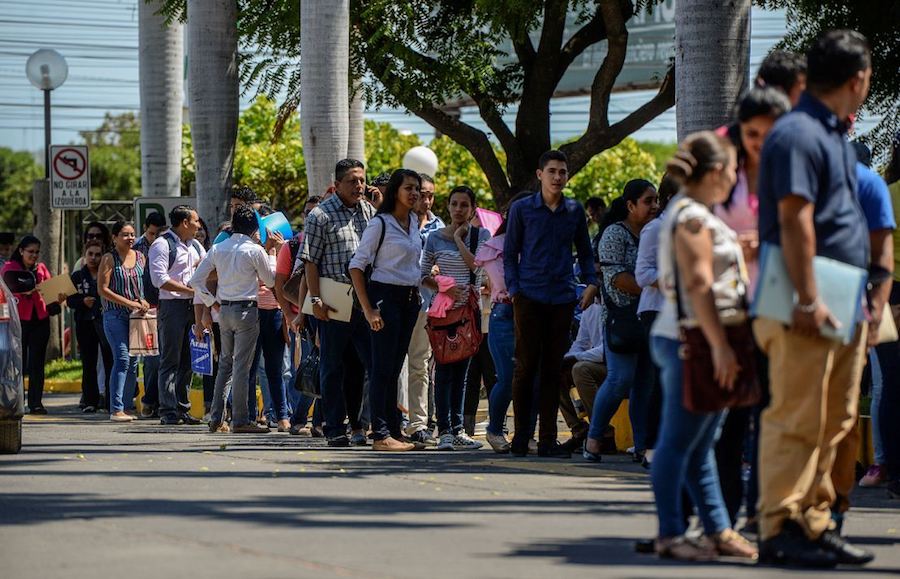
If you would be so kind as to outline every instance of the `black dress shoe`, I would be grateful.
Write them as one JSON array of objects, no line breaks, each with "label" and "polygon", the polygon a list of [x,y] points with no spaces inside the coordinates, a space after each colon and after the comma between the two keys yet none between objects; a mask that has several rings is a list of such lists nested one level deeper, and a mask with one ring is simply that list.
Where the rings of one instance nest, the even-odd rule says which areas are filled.
[{"label": "black dress shoe", "polygon": [[184,424],[183,420],[180,416],[166,415],[165,416],[161,416],[160,421],[160,425],[180,425]]},{"label": "black dress shoe", "polygon": [[198,419],[194,417],[188,413],[183,413],[180,417],[183,424],[190,425],[198,425],[202,424],[202,420]]},{"label": "black dress shoe", "polygon": [[511,442],[510,449],[510,455],[517,457],[526,457],[528,453],[528,439],[518,439],[514,436]]},{"label": "black dress shoe", "polygon": [[869,551],[853,545],[847,541],[836,531],[828,530],[823,533],[818,542],[821,547],[830,552],[835,554],[837,558],[838,564],[855,565],[864,565],[874,560],[874,554]]},{"label": "black dress shoe", "polygon": [[539,442],[538,445],[538,456],[546,458],[556,458],[567,459],[571,458],[571,451],[565,448],[556,441],[549,442],[551,443]]},{"label": "black dress shoe", "polygon": [[339,435],[341,436],[332,437],[328,439],[327,444],[330,447],[350,447],[350,439],[345,435]]},{"label": "black dress shoe", "polygon": [[838,558],[836,554],[822,546],[819,542],[815,542],[808,539],[796,523],[789,521],[784,525],[781,533],[765,541],[760,541],[759,550],[759,563],[781,566],[809,568],[834,568],[838,563]]},{"label": "black dress shoe", "polygon": [[577,437],[573,437],[559,445],[566,450],[571,453],[581,450],[583,446],[587,436],[581,436]]}]

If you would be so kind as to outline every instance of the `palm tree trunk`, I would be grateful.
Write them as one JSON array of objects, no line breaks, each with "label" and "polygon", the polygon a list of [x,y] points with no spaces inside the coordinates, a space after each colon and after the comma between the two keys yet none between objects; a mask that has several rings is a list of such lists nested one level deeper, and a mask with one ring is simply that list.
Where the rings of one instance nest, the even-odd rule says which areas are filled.
[{"label": "palm tree trunk", "polygon": [[227,203],[232,182],[232,173],[237,133],[239,106],[238,66],[237,57],[237,0],[188,0],[188,77],[191,127],[196,166],[196,187],[199,213],[211,230],[227,218]]},{"label": "palm tree trunk", "polygon": [[183,40],[182,23],[175,21],[167,27],[164,16],[158,14],[159,2],[139,1],[139,38],[141,153],[141,181],[142,195],[146,197],[179,196],[181,171],[183,75]]},{"label": "palm tree trunk", "polygon": [[359,160],[365,163],[364,121],[365,103],[359,81],[354,81],[351,90],[352,92],[349,105],[349,133],[347,151],[347,157]]},{"label": "palm tree trunk", "polygon": [[751,0],[679,0],[676,7],[676,33],[675,37],[676,59],[676,108],[677,132],[679,141],[695,131],[714,129],[732,121],[734,105],[748,84],[749,64]]},{"label": "palm tree trunk", "polygon": [[300,107],[303,148],[308,178],[308,187],[310,194],[322,195],[334,180],[334,167],[336,162],[347,156],[349,127],[349,0],[301,1],[301,68]]}]

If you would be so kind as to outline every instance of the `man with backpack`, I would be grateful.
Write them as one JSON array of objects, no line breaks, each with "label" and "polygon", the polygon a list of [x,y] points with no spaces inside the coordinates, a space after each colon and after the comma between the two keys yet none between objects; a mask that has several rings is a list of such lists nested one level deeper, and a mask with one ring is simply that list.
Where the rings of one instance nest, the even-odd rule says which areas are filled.
[{"label": "man with backpack", "polygon": [[159,409],[160,423],[165,425],[196,424],[201,422],[189,414],[190,406],[188,392],[192,375],[189,344],[191,328],[194,318],[194,290],[188,284],[206,251],[194,237],[201,226],[197,211],[187,205],[178,205],[169,213],[171,228],[150,245],[149,266],[152,285],[159,289],[158,326],[160,353],[159,382]]},{"label": "man with backpack", "polygon": [[[159,395],[158,386],[158,378],[160,357],[143,355],[143,375],[144,393],[141,400],[141,418],[158,418]],[[143,233],[133,246],[134,250],[142,253],[145,259],[145,263],[149,263],[149,252],[152,244],[166,229],[166,218],[162,213],[152,212],[146,216],[143,225]],[[144,297],[152,308],[157,308],[159,300],[159,290],[152,283],[149,268],[145,268],[143,281]]]}]

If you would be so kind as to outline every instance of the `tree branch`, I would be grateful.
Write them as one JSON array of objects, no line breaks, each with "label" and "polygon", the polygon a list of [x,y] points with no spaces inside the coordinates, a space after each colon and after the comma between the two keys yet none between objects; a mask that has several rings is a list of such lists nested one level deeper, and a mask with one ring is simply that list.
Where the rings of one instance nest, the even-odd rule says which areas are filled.
[{"label": "tree branch", "polygon": [[[590,20],[581,27],[566,43],[562,48],[561,55],[557,70],[557,83],[561,80],[566,71],[576,58],[580,55],[589,47],[607,38],[607,31],[602,9],[598,9]],[[631,0],[617,0],[623,14],[628,14],[622,21],[627,21],[634,12],[634,6]]]}]

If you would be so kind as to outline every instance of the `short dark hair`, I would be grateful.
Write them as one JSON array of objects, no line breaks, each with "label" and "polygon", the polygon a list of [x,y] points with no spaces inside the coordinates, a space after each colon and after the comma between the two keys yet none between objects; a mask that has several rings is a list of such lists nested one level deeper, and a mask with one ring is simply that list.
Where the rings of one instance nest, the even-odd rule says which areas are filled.
[{"label": "short dark hair", "polygon": [[861,33],[851,30],[833,30],[825,33],[817,39],[807,53],[808,76],[807,81],[809,87],[815,91],[827,93],[839,88],[861,71],[871,68],[871,60],[870,51],[867,39]]},{"label": "short dark hair", "polygon": [[566,155],[562,152],[558,150],[549,150],[542,154],[539,159],[538,164],[538,169],[543,170],[550,161],[559,161],[567,164],[568,163]]},{"label": "short dark hair", "polygon": [[386,186],[382,203],[377,212],[385,214],[393,212],[396,206],[398,191],[407,178],[414,179],[421,188],[422,179],[419,174],[413,170],[405,169],[397,169],[391,176]]},{"label": "short dark hair", "polygon": [[255,213],[251,207],[244,205],[237,208],[234,212],[231,219],[231,228],[233,233],[238,233],[251,236],[258,230],[258,222]]},{"label": "short dark hair", "polygon": [[111,231],[113,236],[118,236],[121,232],[124,227],[129,226],[134,230],[134,224],[129,221],[119,220],[112,225]]},{"label": "short dark hair", "polygon": [[459,193],[465,193],[469,197],[473,207],[477,207],[476,195],[472,189],[465,185],[461,185],[453,188],[448,195],[447,199],[448,203],[452,198],[453,195]]},{"label": "short dark hair", "polygon": [[364,170],[365,168],[364,164],[358,160],[349,158],[345,158],[337,162],[335,166],[335,181],[341,181],[346,174],[352,169],[359,168]]},{"label": "short dark hair", "polygon": [[860,141],[852,141],[851,144],[855,152],[858,161],[867,167],[871,167],[872,153],[869,147]]},{"label": "short dark hair", "polygon": [[890,185],[900,180],[900,130],[894,136],[892,141],[890,158],[887,165],[884,176],[887,183]]},{"label": "short dark hair", "polygon": [[423,182],[427,182],[433,185],[435,184],[434,178],[430,175],[425,173],[419,173],[420,180]]},{"label": "short dark hair", "polygon": [[88,249],[94,247],[98,248],[101,254],[105,252],[105,248],[102,242],[96,239],[92,239],[85,242],[82,251],[82,255],[85,255]]},{"label": "short dark hair", "polygon": [[191,218],[191,213],[195,211],[190,205],[183,204],[175,207],[169,212],[169,221],[172,228],[178,227],[183,222]]},{"label": "short dark hair", "polygon": [[257,201],[257,196],[253,189],[246,186],[240,186],[232,189],[230,197],[239,200],[245,204],[251,204]]},{"label": "short dark hair", "polygon": [[270,205],[263,203],[257,210],[261,217],[273,214],[275,211]]},{"label": "short dark hair", "polygon": [[777,49],[771,51],[765,58],[758,69],[756,81],[757,85],[776,88],[788,95],[799,81],[801,75],[806,75],[807,69],[806,56],[798,53]]},{"label": "short dark hair", "polygon": [[146,216],[144,222],[144,227],[145,231],[148,226],[165,227],[167,222],[165,217],[162,213],[153,211]]},{"label": "short dark hair", "polygon": [[387,186],[392,176],[391,172],[385,171],[376,176],[371,183],[374,186],[378,187],[383,186]]},{"label": "short dark hair", "polygon": [[83,232],[83,242],[88,240],[87,234],[92,228],[96,228],[100,230],[103,238],[101,240],[105,247],[109,247],[111,244],[111,238],[110,231],[106,224],[98,221],[93,221],[88,223]]},{"label": "short dark hair", "polygon": [[738,121],[742,123],[759,116],[770,116],[776,119],[791,109],[791,104],[785,93],[778,89],[771,87],[754,87],[743,96],[739,102],[737,114]]},{"label": "short dark hair", "polygon": [[602,198],[598,197],[591,197],[586,200],[584,205],[586,209],[596,210],[594,209],[605,210],[606,208],[606,203]]}]

